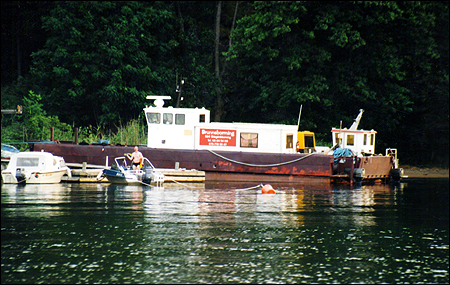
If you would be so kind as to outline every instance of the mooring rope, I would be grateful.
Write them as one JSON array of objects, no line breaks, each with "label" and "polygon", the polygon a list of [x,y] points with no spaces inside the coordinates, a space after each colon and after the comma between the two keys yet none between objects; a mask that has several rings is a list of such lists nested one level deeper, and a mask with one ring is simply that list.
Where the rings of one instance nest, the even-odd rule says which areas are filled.
[{"label": "mooring rope", "polygon": [[252,164],[241,162],[231,159],[225,157],[219,154],[218,154],[211,150],[208,150],[208,151],[217,156],[221,158],[231,162],[248,166],[261,167],[265,167],[278,166],[292,163],[306,158],[314,154],[314,153],[309,154],[305,156],[286,162],[279,163],[273,164],[259,164],[261,165],[256,164]]},{"label": "mooring rope", "polygon": [[[237,191],[248,190],[252,190],[261,187],[263,187],[263,184],[258,184],[258,185],[246,188],[235,189],[233,189]],[[177,183],[186,187],[193,188],[197,188],[199,187],[195,187],[182,183],[170,178],[166,178],[171,181]],[[159,187],[157,186],[152,185],[142,182],[143,181],[139,181],[141,184],[152,187]]]},{"label": "mooring rope", "polygon": [[137,181],[144,185],[152,187],[159,187],[157,186],[156,186],[149,184],[146,183],[141,181]]},{"label": "mooring rope", "polygon": [[171,180],[171,181],[187,187],[192,188],[197,188],[199,187],[195,187],[182,183],[170,178],[166,178],[169,180]]},{"label": "mooring rope", "polygon": [[251,190],[261,187],[263,187],[263,184],[261,184],[251,187],[246,188],[234,189],[235,190],[240,190],[238,191],[245,190]]}]

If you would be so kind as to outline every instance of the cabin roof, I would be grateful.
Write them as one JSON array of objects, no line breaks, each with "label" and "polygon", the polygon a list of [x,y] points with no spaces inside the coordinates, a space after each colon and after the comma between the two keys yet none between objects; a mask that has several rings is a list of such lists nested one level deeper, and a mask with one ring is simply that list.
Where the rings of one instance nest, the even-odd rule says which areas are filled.
[{"label": "cabin roof", "polygon": [[333,128],[331,131],[331,132],[335,132],[340,133],[338,132],[353,133],[377,133],[376,131],[372,129],[373,130],[352,130],[344,128],[345,129],[337,129]]}]

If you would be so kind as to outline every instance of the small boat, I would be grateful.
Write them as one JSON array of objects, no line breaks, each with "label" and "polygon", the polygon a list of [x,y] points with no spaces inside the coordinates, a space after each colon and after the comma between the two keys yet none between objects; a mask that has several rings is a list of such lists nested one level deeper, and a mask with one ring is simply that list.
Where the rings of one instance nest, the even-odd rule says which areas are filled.
[{"label": "small boat", "polygon": [[6,144],[2,143],[1,144],[1,157],[2,159],[5,158],[9,159],[13,154],[20,152],[17,148],[11,145]]},{"label": "small boat", "polygon": [[14,154],[20,152],[16,147],[7,144],[1,143],[1,171],[5,170],[10,160],[10,157]]},{"label": "small boat", "polygon": [[334,156],[334,161],[333,174],[334,178],[338,180],[343,177],[346,179],[352,179],[358,183],[365,181],[385,180],[390,179],[394,182],[398,182],[403,176],[403,169],[399,167],[397,155],[397,149],[391,148],[386,149],[385,155],[375,153],[375,136],[377,132],[374,130],[368,130],[358,129],[359,123],[364,112],[361,108],[360,111],[350,128],[331,128],[333,146],[328,154]]},{"label": "small boat", "polygon": [[35,184],[56,183],[60,183],[63,175],[67,174],[70,178],[71,174],[71,169],[66,166],[64,158],[52,154],[52,153],[36,151],[32,151],[28,152],[20,152],[11,155],[9,163],[6,169],[2,171],[2,177],[3,183],[14,184]]},{"label": "small boat", "polygon": [[107,178],[110,183],[119,184],[153,184],[160,187],[163,183],[165,178],[163,173],[160,171],[158,171],[148,159],[144,157],[142,164],[142,168],[138,170],[134,170],[128,165],[124,156],[115,158],[113,165],[108,169],[104,169],[97,177],[98,180],[102,176]]}]

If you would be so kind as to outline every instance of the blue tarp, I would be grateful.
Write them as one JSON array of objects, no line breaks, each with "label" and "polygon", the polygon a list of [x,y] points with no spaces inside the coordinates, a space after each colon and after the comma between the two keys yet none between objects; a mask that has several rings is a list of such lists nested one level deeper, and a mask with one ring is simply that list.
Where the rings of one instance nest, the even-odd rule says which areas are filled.
[{"label": "blue tarp", "polygon": [[348,157],[354,155],[352,151],[350,149],[346,148],[336,148],[338,149],[334,150],[333,155],[335,157],[334,162],[336,164],[338,163],[339,157]]},{"label": "blue tarp", "polygon": [[10,158],[12,154],[20,152],[18,149],[11,145],[3,144],[2,142],[1,147],[1,158]]}]

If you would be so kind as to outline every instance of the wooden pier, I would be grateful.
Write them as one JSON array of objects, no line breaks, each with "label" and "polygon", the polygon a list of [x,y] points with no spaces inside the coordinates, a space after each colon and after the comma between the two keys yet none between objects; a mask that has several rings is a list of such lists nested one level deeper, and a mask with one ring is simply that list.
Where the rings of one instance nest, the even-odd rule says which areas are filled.
[{"label": "wooden pier", "polygon": [[[61,182],[86,183],[110,183],[106,178],[102,177],[98,179],[97,177],[100,172],[104,169],[109,167],[97,165],[84,164],[76,163],[67,163],[65,164],[71,168],[72,178],[64,175]],[[162,169],[158,168],[165,176],[164,183],[178,182],[189,183],[203,183],[205,180],[205,172],[197,170],[177,169]]]}]

